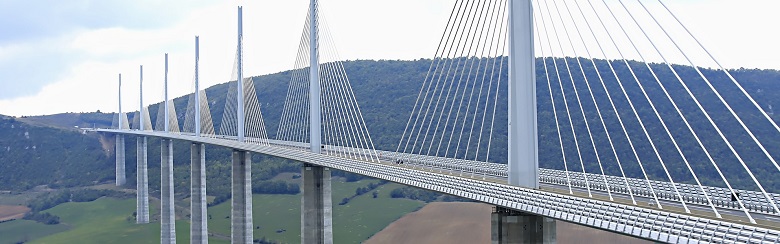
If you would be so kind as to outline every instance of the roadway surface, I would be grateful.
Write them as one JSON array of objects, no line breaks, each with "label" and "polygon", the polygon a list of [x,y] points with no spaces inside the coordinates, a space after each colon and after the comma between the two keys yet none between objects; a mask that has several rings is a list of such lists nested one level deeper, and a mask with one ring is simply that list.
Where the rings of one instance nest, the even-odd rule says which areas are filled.
[{"label": "roadway surface", "polygon": [[392,162],[382,162],[323,154],[317,154],[302,150],[270,145],[267,141],[255,144],[220,138],[208,137],[198,137],[185,134],[148,131],[97,129],[93,131],[173,139],[220,146],[274,156],[327,167],[466,198],[494,205],[615,232],[655,241],[678,243],[738,242],[755,243],[780,241],[780,233],[776,224],[750,224],[729,218],[717,219],[693,213],[689,214],[675,210],[672,202],[662,210],[637,205],[621,203],[622,198],[611,201],[600,200],[604,194],[597,193],[593,198],[581,197],[581,189],[572,195],[559,193],[560,186],[546,184],[539,190],[517,187],[504,184],[505,180],[498,177],[484,180],[452,175],[453,171],[437,173],[435,168],[430,167],[426,168],[412,165],[396,165]]}]

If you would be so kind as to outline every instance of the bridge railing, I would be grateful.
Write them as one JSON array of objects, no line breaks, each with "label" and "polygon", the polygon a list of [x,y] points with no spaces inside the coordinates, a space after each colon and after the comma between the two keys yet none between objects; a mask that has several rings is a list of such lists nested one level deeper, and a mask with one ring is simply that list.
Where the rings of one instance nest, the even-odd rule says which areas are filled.
[{"label": "bridge railing", "polygon": [[[508,174],[507,165],[487,162],[403,153],[389,151],[377,150],[380,160],[386,163],[405,164],[415,167],[427,167],[433,170],[459,172],[462,177],[465,171],[466,176],[488,178],[506,178]],[[566,186],[570,184],[574,187],[584,190],[588,186],[593,189],[605,192],[608,186],[611,192],[627,195],[632,194],[640,197],[653,198],[652,191],[645,180],[628,178],[628,188],[624,183],[624,178],[615,176],[605,176],[607,184],[603,182],[601,175],[589,173],[584,174],[580,172],[568,172],[570,183],[566,181],[566,172],[560,170],[540,168],[540,182],[560,186]],[[745,190],[737,190],[738,196],[733,194],[726,188],[705,186],[715,207],[736,210],[741,210],[739,205],[731,196],[740,197],[746,207],[750,212],[777,215],[761,192]],[[699,189],[697,185],[675,183],[685,202],[706,207],[708,203],[704,195]],[[658,181],[651,180],[650,183],[660,199],[668,201],[679,201],[670,182]],[[308,150],[308,144],[306,143],[271,140],[271,145]],[[324,153],[334,153],[339,154],[350,149],[345,147],[324,145]],[[770,194],[776,201],[780,200],[780,194]]]},{"label": "bridge railing", "polygon": [[387,162],[373,163],[367,161],[314,153],[308,151],[264,144],[244,143],[220,138],[200,137],[150,131],[108,130],[98,130],[113,133],[122,133],[161,137],[205,143],[291,159],[404,184],[475,200],[495,205],[550,217],[584,225],[608,230],[657,241],[674,242],[698,241],[703,242],[741,242],[750,243],[780,241],[780,232],[765,227],[748,225],[628,205],[617,203],[513,186],[477,179],[433,172],[428,168],[413,169]]}]

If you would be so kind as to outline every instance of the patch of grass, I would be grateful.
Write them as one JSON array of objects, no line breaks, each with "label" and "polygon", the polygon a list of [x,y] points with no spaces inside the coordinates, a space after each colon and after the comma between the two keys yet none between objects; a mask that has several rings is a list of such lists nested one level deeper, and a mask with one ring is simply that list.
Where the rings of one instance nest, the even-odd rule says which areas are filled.
[{"label": "patch of grass", "polygon": [[5,194],[0,194],[0,205],[24,205],[31,200],[36,198],[43,194],[43,192],[34,192],[30,191],[28,192],[19,193]]},{"label": "patch of grass", "polygon": [[[254,229],[253,234],[255,239],[261,239],[264,237],[269,240],[273,240],[285,243],[296,243],[300,242],[300,208],[301,195],[285,195],[255,194],[253,197],[253,215]],[[221,235],[230,236],[230,201],[211,207],[208,211],[212,218],[209,221],[209,231]],[[377,180],[363,180],[355,182],[344,182],[342,178],[334,178],[332,182],[332,198],[335,212],[339,210],[338,202],[341,198],[352,196],[358,187],[364,187],[371,183],[379,181]]]},{"label": "patch of grass", "polygon": [[[264,237],[286,243],[295,243],[300,242],[300,195],[275,195],[257,194],[253,196],[253,217],[254,227],[253,234],[255,239],[260,239]],[[230,201],[228,201],[208,209],[211,218],[208,224],[209,231],[219,235],[230,236]],[[276,233],[276,230],[287,230],[281,233]]]},{"label": "patch of grass", "polygon": [[364,241],[374,234],[382,230],[388,225],[406,214],[414,211],[424,206],[424,202],[406,199],[390,198],[389,194],[393,189],[403,187],[403,186],[391,183],[380,186],[375,191],[379,192],[378,196],[375,200],[370,192],[357,197],[351,200],[348,204],[340,206],[338,205],[334,206],[333,223],[334,239],[334,243],[360,243]]},{"label": "patch of grass", "polygon": [[[390,191],[403,186],[395,184],[386,184],[376,189],[380,194],[375,200],[370,193],[365,194],[355,198],[345,205],[337,205],[340,199],[354,195],[355,191],[358,187],[364,187],[371,183],[375,183],[379,180],[363,180],[356,182],[344,182],[343,179],[337,178],[332,183],[334,243],[360,243],[407,213],[414,211],[425,205],[425,203],[406,199],[394,199],[389,196]],[[255,228],[253,234],[255,239],[264,238],[284,243],[300,243],[300,205],[301,195],[277,195],[255,194],[253,198],[253,218]],[[209,221],[209,230],[215,234],[230,236],[230,218],[225,218],[230,215],[230,202],[226,202],[208,209],[212,217]]]},{"label": "patch of grass", "polygon": [[[9,239],[13,242],[26,239],[34,243],[158,243],[160,239],[160,222],[141,225],[135,224],[132,214],[135,210],[135,199],[120,199],[103,197],[92,202],[65,203],[45,211],[60,217],[61,221],[59,225],[47,226],[30,221],[13,221],[0,224],[0,244]],[[387,184],[375,189],[380,193],[375,200],[370,192],[355,198],[346,205],[337,205],[340,199],[354,195],[356,189],[378,181],[376,180],[363,180],[356,182],[345,182],[340,178],[336,178],[332,183],[334,234],[334,243],[358,243],[366,239],[405,214],[421,207],[426,203],[404,199],[391,199],[388,193],[401,185]],[[280,195],[258,194],[253,196],[254,238],[271,240],[287,243],[300,243],[300,207],[301,195]],[[211,243],[229,243],[230,231],[230,200],[207,209],[210,216],[208,225]],[[185,216],[178,216],[181,220],[176,221],[177,242],[189,243],[189,222]],[[154,202],[151,211],[153,216],[158,210]]]},{"label": "patch of grass", "polygon": [[28,220],[14,220],[8,222],[0,223],[0,244],[15,243],[31,240],[56,233],[68,230],[68,227],[64,225],[47,225]]},{"label": "patch of grass", "polygon": [[[62,204],[46,211],[61,217],[61,225],[56,225],[60,228],[71,228],[67,230],[49,235],[38,239],[30,238],[32,243],[154,243],[160,243],[160,222],[155,222],[141,225],[135,224],[135,220],[130,217],[135,210],[135,199],[120,199],[103,197],[92,202],[73,203],[73,202]],[[176,220],[177,242],[189,243],[189,220]],[[228,240],[216,238],[208,240],[212,243],[229,243]],[[40,227],[36,225],[29,228],[38,231]],[[6,231],[5,226],[0,226],[0,230]],[[157,211],[152,208],[152,212]]]},{"label": "patch of grass", "polygon": [[129,199],[121,200],[113,198],[101,198],[91,202],[77,203],[71,202],[62,204],[45,211],[60,216],[61,223],[73,229],[32,241],[35,243],[159,243],[159,223],[154,223],[143,225],[137,225],[131,216],[135,209],[135,199]]}]

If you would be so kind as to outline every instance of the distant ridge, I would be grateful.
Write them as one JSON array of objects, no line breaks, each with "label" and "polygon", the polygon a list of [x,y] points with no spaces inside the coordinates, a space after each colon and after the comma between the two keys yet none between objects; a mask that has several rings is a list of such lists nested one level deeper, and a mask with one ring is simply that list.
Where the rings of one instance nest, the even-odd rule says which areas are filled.
[{"label": "distant ridge", "polygon": [[[431,62],[428,58],[410,61],[372,60],[345,61],[344,65],[367,125],[377,149],[395,150]],[[253,78],[270,138],[275,136],[282,111],[290,77],[290,70]],[[780,120],[780,113],[773,113],[772,108],[780,108],[780,70],[735,69],[730,71],[745,88],[776,120]],[[549,138],[555,134],[550,101],[544,74],[537,73],[538,94],[541,167],[563,169],[558,142]],[[28,117],[23,120],[33,123],[71,129],[75,127],[109,127],[114,113],[69,113]],[[215,128],[219,128],[228,86],[228,82],[210,86],[206,91]],[[490,157],[492,162],[506,162],[506,114],[497,114],[493,147]],[[602,74],[611,74],[606,62],[612,62],[617,74],[625,82],[628,94],[641,96],[639,89],[622,61],[594,60]],[[719,186],[720,180],[712,167],[702,155],[693,155],[690,161],[701,165],[693,165],[700,177],[707,184]],[[683,79],[687,81],[694,93],[706,95],[706,86],[691,66],[673,65]],[[658,70],[657,74],[668,87],[673,97],[684,97],[684,91],[672,74],[664,64],[648,64]],[[738,188],[751,189],[755,188],[739,165],[723,163],[721,167],[724,171],[733,172],[728,178]],[[739,95],[737,89],[724,89],[724,94],[741,114],[749,118],[759,118],[749,102],[733,98]],[[780,192],[780,179],[766,176],[775,168],[758,165],[756,171],[769,191]],[[664,96],[649,72],[637,72],[637,75],[651,97]],[[703,68],[702,72],[709,77],[715,86],[728,88],[730,82],[721,71]],[[174,100],[180,123],[183,123],[187,99],[183,96]],[[647,169],[650,179],[667,180],[659,165],[653,164]],[[720,106],[707,106],[716,121],[731,116]],[[773,152],[780,150],[780,137],[764,137],[765,142]],[[692,183],[691,177],[683,173],[688,171],[672,171],[676,181],[684,183]],[[614,77],[604,80],[614,97],[620,96]],[[597,168],[592,152],[585,155],[585,167],[590,171]],[[676,135],[686,130],[681,121],[669,121],[669,125]],[[677,118],[670,105],[662,105],[658,110],[666,117]],[[611,161],[605,163],[605,170],[608,174],[619,175],[617,165]],[[647,142],[640,141],[635,143],[640,153],[652,153]],[[109,157],[104,163],[106,170],[106,178],[112,178],[113,159]],[[640,114],[652,117],[646,102],[636,104]],[[597,80],[595,69],[591,66],[583,69],[591,81]],[[697,111],[693,102],[680,102],[681,109],[687,111]],[[625,172],[640,172],[635,162],[628,161]],[[606,94],[601,90],[595,93],[598,103],[606,103]],[[705,141],[719,141],[716,133],[703,133]],[[637,70],[646,69],[645,63],[629,61],[630,66]],[[149,107],[152,122],[156,120],[158,105],[154,104]],[[582,78],[575,76],[578,91],[586,92]],[[662,131],[658,122],[647,123],[649,131]],[[721,162],[729,160],[727,153],[719,153],[715,159]],[[499,110],[505,109],[506,96],[499,96]],[[671,147],[661,148],[663,154],[676,155]],[[594,109],[586,107],[586,115],[590,118],[596,115]],[[694,127],[706,127],[704,119],[693,122]],[[714,145],[712,151],[727,151],[723,145]],[[537,60],[537,72],[543,72],[542,62]],[[718,101],[710,96],[701,101],[710,103]],[[580,162],[576,155],[566,154],[574,162]],[[506,84],[504,74],[501,92],[505,94]],[[768,130],[764,124],[758,124],[757,130]],[[726,123],[722,128],[740,128]],[[627,106],[624,102],[617,108],[622,111]],[[582,117],[575,113],[573,119],[581,121]],[[567,92],[567,96],[573,96],[569,101],[575,100],[573,92]],[[585,135],[578,135],[582,141],[588,141]],[[755,158],[763,155],[748,155],[744,158]],[[135,114],[129,112],[128,117],[131,122]],[[749,144],[753,142],[739,141],[735,144]],[[636,125],[632,126],[628,131],[637,130]],[[570,170],[580,170],[577,164]],[[559,88],[552,89],[560,96]],[[576,61],[569,61],[570,65],[576,65]],[[673,168],[682,166],[670,163]],[[123,108],[126,112],[135,108]],[[630,177],[642,178],[630,173]],[[584,126],[576,129],[583,132]],[[596,145],[608,145],[600,142]],[[570,84],[565,89],[572,89]],[[617,148],[623,151],[627,148]]]}]

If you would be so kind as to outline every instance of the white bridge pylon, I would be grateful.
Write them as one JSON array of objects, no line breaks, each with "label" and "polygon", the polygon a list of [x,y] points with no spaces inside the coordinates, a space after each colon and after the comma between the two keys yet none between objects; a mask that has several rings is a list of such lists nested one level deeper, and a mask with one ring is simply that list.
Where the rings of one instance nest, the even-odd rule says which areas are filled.
[{"label": "white bridge pylon", "polygon": [[[603,201],[608,205],[644,209],[687,217],[701,217],[738,224],[751,223],[754,227],[780,215],[775,181],[780,172],[775,148],[767,138],[780,136],[780,128],[733,75],[719,64],[662,1],[585,1],[505,0],[457,1],[395,152],[375,149],[351,85],[325,21],[313,0],[306,18],[279,125],[273,140],[269,138],[252,78],[243,78],[241,20],[233,72],[218,132],[214,127],[205,90],[199,88],[196,70],[194,93],[190,95],[180,136],[210,137],[208,142],[250,143],[252,147],[234,146],[233,165],[234,182],[233,194],[242,193],[240,201],[250,200],[242,211],[251,211],[251,151],[277,153],[294,147],[310,159],[360,162],[398,172],[431,172],[480,185],[489,184],[496,191],[507,188],[525,192]],[[114,123],[117,129],[136,128],[138,135],[155,135],[143,100],[130,128],[120,108]],[[166,97],[158,111],[156,131],[179,132],[174,103]],[[711,69],[702,68],[699,57],[679,44],[685,38],[713,65]],[[513,201],[503,194],[471,197],[493,203],[495,199]],[[308,160],[303,170],[333,166]],[[251,238],[251,214],[242,227],[250,226],[241,237]],[[319,197],[329,197],[330,185],[316,190]],[[330,181],[319,170],[305,177]],[[312,213],[323,215],[331,209],[328,202]],[[451,193],[447,186],[435,185],[426,188]],[[565,219],[552,214],[533,212],[537,215]],[[507,144],[507,151],[498,153],[495,149]],[[487,183],[506,179],[507,184]],[[323,225],[333,225],[326,216]],[[506,126],[508,135],[499,134]],[[117,172],[121,168],[117,153]]]},{"label": "white bridge pylon", "polygon": [[[456,1],[396,151],[400,155],[396,162],[428,166],[437,165],[474,176],[480,170],[466,171],[463,162],[508,163],[508,179],[513,184],[534,188],[538,167],[563,170],[565,192],[575,194],[582,189],[589,198],[603,192],[610,201],[627,200],[639,205],[638,197],[649,197],[656,208],[663,209],[668,205],[678,207],[690,214],[692,205],[704,206],[714,218],[721,218],[721,199],[733,199],[731,204],[751,223],[756,223],[751,212],[780,214],[773,192],[779,189],[766,189],[780,174],[780,165],[775,161],[777,147],[766,138],[780,136],[780,128],[729,71],[723,68],[679,20],[663,1],[607,1],[603,0],[557,1],[534,0],[522,1],[489,0],[485,1]],[[761,207],[746,206],[739,192],[755,192]],[[491,149],[508,141],[508,157]],[[508,137],[492,134],[508,124]],[[746,110],[737,112],[733,101],[743,101]],[[574,172],[600,176],[573,179]],[[713,195],[710,188],[726,189],[725,193]],[[711,64],[715,69],[701,69],[702,64]],[[417,161],[420,157],[431,157],[431,162]],[[512,178],[531,180],[521,184]],[[662,189],[655,182],[665,182]],[[607,181],[618,176],[620,181]]]},{"label": "white bridge pylon", "polygon": [[[317,9],[318,21],[311,21],[311,16],[307,14],[301,37],[298,51],[288,88],[283,111],[275,138],[282,141],[312,143],[311,138],[319,138],[321,143],[320,151],[327,154],[360,159],[377,163],[378,159],[375,148],[350,82],[341,60],[321,9]],[[320,136],[312,136],[310,111],[314,113],[319,110]],[[319,106],[311,106],[311,91],[316,91],[318,96]],[[312,77],[318,81],[319,89],[311,89]],[[312,36],[312,23],[317,23],[314,33],[318,35]],[[336,148],[349,148],[350,150],[336,150]],[[316,71],[312,72],[310,67],[316,67]],[[312,58],[312,52],[317,54]]]}]

